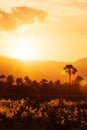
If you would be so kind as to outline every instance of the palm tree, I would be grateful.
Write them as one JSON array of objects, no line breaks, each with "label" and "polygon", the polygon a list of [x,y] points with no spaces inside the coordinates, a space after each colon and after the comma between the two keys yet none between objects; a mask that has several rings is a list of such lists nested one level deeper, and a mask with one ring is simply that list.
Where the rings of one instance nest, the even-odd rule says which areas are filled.
[{"label": "palm tree", "polygon": [[71,79],[72,73],[74,75],[77,71],[78,70],[74,67],[72,66],[74,65],[69,64],[67,65],[62,69],[67,73],[68,73],[69,77],[69,81],[70,91],[70,96],[71,94]]},{"label": "palm tree", "polygon": [[74,75],[77,71],[78,70],[74,67],[72,66],[74,65],[69,64],[67,65],[62,69],[67,73],[68,73],[69,77],[69,85],[71,85],[71,75],[73,74]]}]

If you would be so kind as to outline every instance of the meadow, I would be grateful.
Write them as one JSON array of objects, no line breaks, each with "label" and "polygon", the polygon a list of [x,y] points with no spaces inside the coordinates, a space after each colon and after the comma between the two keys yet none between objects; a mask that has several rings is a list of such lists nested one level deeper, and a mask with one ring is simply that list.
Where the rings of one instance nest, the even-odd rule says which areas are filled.
[{"label": "meadow", "polygon": [[[60,97],[56,98],[40,97],[28,97],[20,99],[19,100],[3,99],[0,100],[0,129],[3,130],[64,130],[70,129],[68,130],[86,130],[87,128],[87,99],[85,96],[84,100],[79,98],[76,101],[73,97],[71,98],[66,98]],[[78,100],[79,99],[81,100]]]}]

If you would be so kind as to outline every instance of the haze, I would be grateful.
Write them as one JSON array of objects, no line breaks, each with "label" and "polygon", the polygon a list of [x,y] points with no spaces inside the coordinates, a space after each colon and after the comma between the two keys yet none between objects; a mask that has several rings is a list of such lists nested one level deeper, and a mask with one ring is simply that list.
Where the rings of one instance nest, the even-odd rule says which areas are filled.
[{"label": "haze", "polygon": [[[22,1],[14,0],[8,0],[8,2],[0,0],[0,55],[9,56],[7,57],[12,57],[24,60],[24,59],[31,60],[46,60],[67,61],[74,61],[78,59],[83,57],[87,57],[87,5],[87,1],[85,0],[62,0],[64,1],[58,0],[20,0]],[[22,44],[22,49],[21,47]],[[24,52],[23,50],[24,47]]]}]

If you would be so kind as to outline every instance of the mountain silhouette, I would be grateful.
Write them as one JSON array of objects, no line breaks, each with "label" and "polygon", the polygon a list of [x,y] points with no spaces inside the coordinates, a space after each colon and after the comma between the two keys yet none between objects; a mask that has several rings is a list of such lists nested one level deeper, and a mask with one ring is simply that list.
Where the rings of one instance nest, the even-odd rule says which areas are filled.
[{"label": "mountain silhouette", "polygon": [[[30,77],[28,78],[32,78],[30,79],[32,80],[36,79],[34,80],[40,81],[44,78],[48,80],[48,81],[51,80],[55,81],[59,79],[60,80],[62,81],[60,82],[67,82],[68,80],[67,76],[63,76],[62,73],[63,67],[67,64],[73,64],[78,71],[76,75],[80,75],[84,78],[87,79],[87,58],[80,59],[74,62],[65,62],[49,61],[25,61],[25,62],[15,59],[2,56],[0,56],[0,74],[3,74],[7,76],[8,75],[12,74],[15,78],[20,77],[24,78],[26,75]],[[75,76],[74,77],[75,79]]]}]

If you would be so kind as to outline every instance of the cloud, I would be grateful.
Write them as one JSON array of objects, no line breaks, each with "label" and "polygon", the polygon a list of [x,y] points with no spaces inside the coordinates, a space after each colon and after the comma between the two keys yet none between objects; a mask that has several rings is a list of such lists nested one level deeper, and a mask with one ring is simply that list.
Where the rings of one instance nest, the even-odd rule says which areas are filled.
[{"label": "cloud", "polygon": [[87,3],[87,0],[77,0],[77,2],[86,3]]},{"label": "cloud", "polygon": [[38,21],[38,22],[43,23],[46,17],[47,17],[47,13],[46,12],[42,10],[38,10],[33,8],[23,7],[23,6],[21,7],[16,7],[12,8],[12,9],[11,13],[8,13],[4,11],[0,10],[0,30],[11,30],[16,29],[19,25],[28,24],[34,23]]},{"label": "cloud", "polygon": [[48,19],[50,23],[52,20],[52,25],[54,21],[54,28],[56,28],[59,32],[70,33],[75,33],[80,34],[82,35],[87,34],[87,25],[86,27],[87,23],[86,25],[87,21],[87,3],[86,3],[87,1],[85,0],[81,1],[83,0],[62,0],[64,1],[58,0],[50,0],[49,8],[48,15],[49,13],[49,17]]},{"label": "cloud", "polygon": [[[63,18],[58,22],[59,21],[55,22],[54,23],[54,27],[51,28],[54,28],[54,31],[57,30],[59,34],[60,33],[70,34],[74,34],[77,35],[75,34],[80,35],[87,35],[87,17],[84,16],[86,15],[81,14],[83,15],[80,15],[76,16],[78,15],[74,16],[67,16],[64,18]],[[51,25],[49,24],[49,26],[53,26]]]},{"label": "cloud", "polygon": [[53,21],[57,21],[58,20],[59,22],[59,19],[62,19],[68,16],[72,16],[72,17],[77,15],[77,16],[83,13],[83,14],[86,13],[87,15],[87,5],[86,0],[83,0],[83,3],[82,0],[62,0],[64,1],[60,0],[49,0],[51,1],[47,0],[39,0],[41,1],[37,0],[38,1],[39,1],[40,8],[45,9],[48,13],[49,15],[48,16],[51,22],[51,19]]},{"label": "cloud", "polygon": [[0,11],[0,30],[9,30],[16,27],[16,24],[12,16],[9,14],[1,10]]},{"label": "cloud", "polygon": [[[0,29],[3,30],[11,30],[16,28],[20,25],[26,24],[37,23],[37,22],[43,24],[44,22],[45,21],[46,21],[48,25],[49,23],[52,24],[51,26],[55,25],[58,26],[58,30],[68,32],[72,32],[81,33],[83,34],[87,32],[86,30],[87,16],[87,0],[51,0],[22,0],[20,1],[16,0],[12,0],[14,1],[9,0],[10,3],[8,5],[11,10],[11,12],[7,13],[6,9],[5,11],[0,10]],[[7,9],[7,7],[6,5],[2,5],[5,6],[3,7]],[[15,7],[15,8],[13,7],[14,5]],[[1,6],[1,2],[0,4]]]}]

